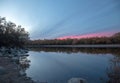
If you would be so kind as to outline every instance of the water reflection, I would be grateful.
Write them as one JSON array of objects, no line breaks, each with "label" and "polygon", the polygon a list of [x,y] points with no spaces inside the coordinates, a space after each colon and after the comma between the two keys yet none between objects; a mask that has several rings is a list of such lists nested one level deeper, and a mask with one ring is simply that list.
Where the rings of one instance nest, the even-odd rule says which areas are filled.
[{"label": "water reflection", "polygon": [[40,52],[42,51],[47,52],[57,52],[61,53],[59,52],[66,53],[70,53],[68,54],[72,53],[76,53],[83,52],[81,53],[86,53],[90,54],[88,53],[93,54],[106,54],[110,53],[111,54],[120,56],[120,48],[52,48],[46,47],[48,48],[30,48],[30,50]]},{"label": "water reflection", "polygon": [[[104,64],[108,63],[105,69],[106,70],[106,75],[108,79],[106,80],[106,77],[99,77],[99,78],[101,81],[100,81],[99,82],[97,81],[97,83],[120,83],[120,49],[119,48],[114,48],[114,49],[113,48],[31,48],[32,51],[40,52],[39,53],[44,52],[47,53],[48,52],[48,55],[50,55],[49,60],[51,56],[50,54],[52,51],[53,53],[58,53],[56,54],[56,58],[59,55],[59,53],[63,53],[63,54],[66,53],[67,55],[71,54],[71,55],[75,55],[77,53],[79,54],[79,53],[84,53],[89,55],[90,54],[90,55],[93,54],[93,55],[97,55],[99,57],[99,53],[100,55],[104,55],[103,57],[106,56],[106,54],[111,54],[112,55],[112,58],[108,58],[108,62],[104,63],[104,61],[102,62],[102,61],[99,62],[104,63],[103,66],[104,66]],[[91,79],[87,80],[88,81],[88,83],[94,83],[89,81]],[[98,65],[96,63],[93,63],[93,65]],[[68,83],[68,81],[64,82],[62,81],[63,83]],[[77,76],[79,80],[79,78],[81,78],[82,76],[80,77]],[[99,65],[100,67],[102,67],[102,65]],[[59,83],[59,81],[56,82],[55,83]],[[75,53],[75,54],[72,54],[72,53]],[[91,70],[91,72],[94,72]],[[96,76],[97,76],[97,73],[96,73]],[[81,63],[79,63],[81,65]],[[81,72],[82,70],[80,70]],[[80,72],[78,72],[79,74]],[[91,76],[93,76],[92,74]],[[73,78],[75,78],[74,76]],[[83,78],[84,80],[85,78]],[[90,75],[87,75],[90,76]],[[84,63],[83,64],[84,65]],[[89,66],[88,67],[89,68]],[[78,83],[80,82],[80,81]],[[44,54],[43,54],[44,55]],[[46,56],[47,57],[47,56]],[[90,58],[90,57],[89,57]],[[52,59],[53,60],[53,59]],[[43,63],[44,64],[44,63]],[[101,72],[100,73],[101,73]],[[84,77],[84,76],[83,76]],[[88,77],[89,78],[89,77]],[[48,83],[49,83],[49,82]]]}]

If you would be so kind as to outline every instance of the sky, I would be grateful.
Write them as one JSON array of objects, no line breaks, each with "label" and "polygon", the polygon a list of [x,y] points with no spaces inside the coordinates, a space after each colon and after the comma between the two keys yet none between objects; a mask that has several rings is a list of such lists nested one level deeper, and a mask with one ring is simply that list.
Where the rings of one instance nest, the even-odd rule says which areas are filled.
[{"label": "sky", "polygon": [[89,36],[93,35],[96,36],[103,35],[107,35],[107,36],[120,31],[120,0],[0,0],[0,16],[5,17],[9,21],[11,21],[17,24],[18,25],[22,25],[30,34],[30,38],[33,39],[48,39],[61,38],[72,37]]}]

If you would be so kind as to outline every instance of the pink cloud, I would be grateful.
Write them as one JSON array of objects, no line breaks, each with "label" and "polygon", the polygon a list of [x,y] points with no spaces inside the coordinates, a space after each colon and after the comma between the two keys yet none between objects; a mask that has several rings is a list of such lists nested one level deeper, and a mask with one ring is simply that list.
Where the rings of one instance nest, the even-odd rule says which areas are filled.
[{"label": "pink cloud", "polygon": [[103,36],[108,37],[109,37],[113,35],[115,32],[101,32],[97,33],[87,34],[82,35],[72,36],[67,36],[56,38],[62,40],[70,38],[68,39],[78,39],[85,38],[98,37],[105,37]]}]

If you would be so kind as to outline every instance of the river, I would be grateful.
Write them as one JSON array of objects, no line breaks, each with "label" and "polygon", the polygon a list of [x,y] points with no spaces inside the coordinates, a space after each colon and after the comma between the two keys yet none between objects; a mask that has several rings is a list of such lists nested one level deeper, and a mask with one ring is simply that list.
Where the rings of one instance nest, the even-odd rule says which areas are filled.
[{"label": "river", "polygon": [[[37,81],[38,81],[41,83],[68,83],[69,80],[73,78],[78,78],[83,79],[87,81],[87,83],[108,83],[112,81],[114,82],[112,83],[118,83],[118,80],[120,83],[120,52],[119,48],[80,48],[38,48],[34,49],[31,49],[29,52],[28,60],[29,58],[30,62],[31,60],[29,68],[26,70],[27,76],[32,78],[32,80]],[[117,80],[116,78],[113,78],[117,76]]]}]

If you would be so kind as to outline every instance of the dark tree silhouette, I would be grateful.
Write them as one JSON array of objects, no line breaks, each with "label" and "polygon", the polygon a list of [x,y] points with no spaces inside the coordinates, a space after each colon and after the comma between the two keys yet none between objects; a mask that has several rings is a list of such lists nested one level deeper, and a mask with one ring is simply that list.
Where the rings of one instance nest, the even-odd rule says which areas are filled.
[{"label": "dark tree silhouette", "polygon": [[23,47],[29,39],[29,33],[25,31],[26,30],[19,25],[18,27],[15,23],[9,22],[8,23],[4,17],[0,17],[0,48],[1,46],[10,47]]}]

